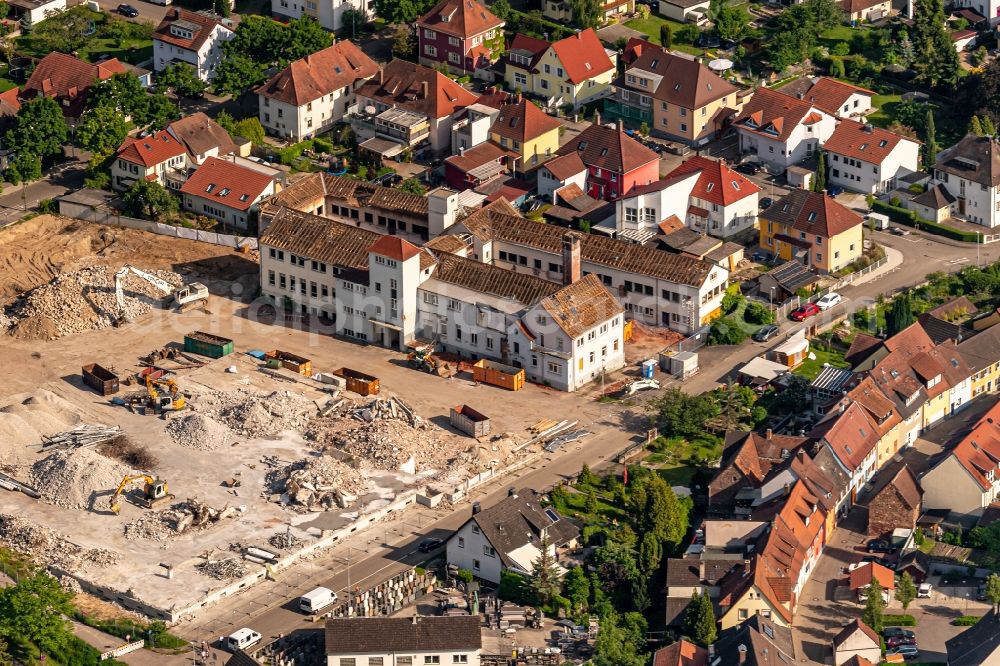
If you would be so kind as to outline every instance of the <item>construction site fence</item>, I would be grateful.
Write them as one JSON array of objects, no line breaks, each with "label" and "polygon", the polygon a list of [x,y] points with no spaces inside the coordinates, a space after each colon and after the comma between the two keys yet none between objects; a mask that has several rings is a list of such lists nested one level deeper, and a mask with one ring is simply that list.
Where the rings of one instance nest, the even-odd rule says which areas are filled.
[{"label": "construction site fence", "polygon": [[258,250],[257,238],[224,234],[170,225],[118,215],[116,211],[97,209],[71,202],[59,201],[60,215],[91,222],[134,229],[171,237],[187,239],[235,249],[244,248],[251,250]]}]

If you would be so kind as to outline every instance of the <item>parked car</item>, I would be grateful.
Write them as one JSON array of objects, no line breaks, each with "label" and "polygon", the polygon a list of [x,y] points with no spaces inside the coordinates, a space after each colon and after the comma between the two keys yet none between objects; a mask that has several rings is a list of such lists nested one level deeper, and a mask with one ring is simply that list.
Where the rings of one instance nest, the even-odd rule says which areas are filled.
[{"label": "parked car", "polygon": [[760,166],[755,163],[751,162],[745,162],[736,166],[735,169],[740,172],[747,175],[755,175],[759,173],[761,169]]},{"label": "parked car", "polygon": [[762,327],[755,332],[752,337],[753,340],[759,342],[765,342],[776,336],[780,330],[778,326],[772,324],[770,325],[766,325]]},{"label": "parked car", "polygon": [[894,235],[901,236],[905,236],[911,234],[910,230],[898,226],[894,226],[890,228],[890,232]]},{"label": "parked car", "polygon": [[819,309],[824,311],[836,306],[842,302],[842,298],[840,294],[836,292],[829,292],[816,301],[816,305]]},{"label": "parked car", "polygon": [[894,551],[894,549],[888,541],[880,539],[875,539],[868,542],[867,549],[869,553],[890,553]]},{"label": "parked car", "polygon": [[819,308],[814,303],[808,302],[792,311],[789,315],[790,318],[795,321],[802,321],[816,315],[820,312]]},{"label": "parked car", "polygon": [[916,646],[916,641],[914,637],[898,636],[894,636],[886,639],[886,643],[887,647],[892,648],[903,646]]},{"label": "parked car", "polygon": [[901,636],[911,638],[915,638],[915,634],[913,631],[899,627],[888,627],[883,630],[883,637],[887,639]]},{"label": "parked car", "polygon": [[117,12],[123,16],[131,18],[139,17],[139,11],[133,6],[129,4],[120,4],[117,8]]},{"label": "parked car", "polygon": [[928,583],[923,583],[918,586],[917,598],[930,598],[932,590],[932,585]]},{"label": "parked car", "polygon": [[759,210],[763,211],[769,209],[773,204],[773,198],[769,197],[762,197],[759,202]]},{"label": "parked car", "polygon": [[901,646],[890,648],[886,650],[886,656],[898,654],[903,656],[906,661],[916,660],[919,656],[919,650],[916,645],[901,645]]},{"label": "parked car", "polygon": [[887,568],[892,569],[896,568],[894,564],[886,558],[874,556],[875,555],[869,555],[862,558],[861,563],[876,563],[886,567]]},{"label": "parked car", "polygon": [[438,538],[429,538],[421,541],[418,547],[418,551],[422,553],[428,553],[442,546],[444,542]]},{"label": "parked car", "polygon": [[844,193],[844,188],[838,185],[831,185],[827,187],[827,194],[832,197],[838,196]]}]

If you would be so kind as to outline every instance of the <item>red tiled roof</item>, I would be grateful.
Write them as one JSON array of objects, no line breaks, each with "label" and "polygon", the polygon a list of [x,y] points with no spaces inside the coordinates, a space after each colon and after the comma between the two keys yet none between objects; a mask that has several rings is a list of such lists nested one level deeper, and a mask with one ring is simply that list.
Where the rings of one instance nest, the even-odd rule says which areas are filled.
[{"label": "red tiled roof", "polygon": [[653,658],[652,666],[708,666],[708,651],[701,647],[683,638],[676,642],[655,652]]},{"label": "red tiled roof", "polygon": [[[162,42],[186,50],[199,51],[206,41],[212,34],[217,26],[221,27],[228,32],[233,32],[220,22],[205,15],[187,10],[179,7],[175,7],[169,10],[153,33],[153,40]],[[179,19],[196,25],[200,28],[193,32],[192,38],[181,37],[171,33],[170,26]]]},{"label": "red tiled roof", "polygon": [[871,584],[872,580],[876,579],[884,590],[895,590],[894,574],[892,570],[877,563],[871,562],[867,562],[850,572],[849,589],[853,591],[866,587]]},{"label": "red tiled roof", "polygon": [[759,192],[760,188],[746,177],[718,161],[702,156],[697,156],[686,160],[665,178],[699,171],[700,175],[692,191],[692,196],[719,205],[728,206],[746,197]]},{"label": "red tiled roof", "polygon": [[346,40],[342,40],[327,48],[295,61],[257,89],[258,94],[296,106],[300,106],[346,87],[357,81],[369,78],[377,73],[378,65],[355,44]]},{"label": "red tiled roof", "polygon": [[470,38],[481,34],[504,25],[504,21],[496,16],[477,0],[443,0],[429,11],[416,22],[419,29],[424,27],[450,35],[458,36],[464,38]]},{"label": "red tiled roof", "polygon": [[857,386],[849,391],[846,397],[860,405],[866,410],[870,419],[877,427],[880,436],[884,436],[902,420],[896,409],[894,403],[881,392],[871,377],[865,377]]},{"label": "red tiled roof", "polygon": [[117,157],[132,163],[140,164],[147,168],[160,164],[172,158],[181,156],[185,154],[185,147],[166,130],[161,130],[155,134],[145,138],[127,137],[119,148]]},{"label": "red tiled roof", "polygon": [[858,655],[854,655],[844,663],[843,666],[877,666],[877,665],[864,657]]},{"label": "red tiled roof", "polygon": [[574,151],[566,154],[558,156],[545,162],[543,166],[554,176],[561,181],[565,180],[586,170],[586,166],[583,162],[578,152]]},{"label": "red tiled roof", "polygon": [[477,98],[476,103],[485,105],[492,108],[499,109],[502,105],[507,103],[513,96],[513,94],[496,87],[493,87],[488,89]]},{"label": "red tiled roof", "polygon": [[449,156],[445,162],[462,171],[466,172],[490,162],[514,155],[507,150],[492,142],[486,141],[466,150],[461,154]]},{"label": "red tiled roof", "polygon": [[368,252],[399,261],[405,261],[420,254],[420,248],[405,240],[396,236],[384,235],[368,248]]},{"label": "red tiled roof", "polygon": [[37,63],[22,92],[22,96],[31,96],[24,93],[42,94],[49,97],[75,99],[95,83],[109,78],[115,74],[130,71],[116,57],[97,64],[91,64],[67,54],[56,52],[50,52]]},{"label": "red tiled roof", "polygon": [[550,132],[558,130],[561,126],[560,120],[545,113],[531,101],[521,97],[519,101],[501,106],[499,114],[491,127],[491,131],[503,137],[523,143],[537,138]]},{"label": "red tiled roof", "polygon": [[828,238],[832,238],[844,232],[859,226],[863,223],[862,217],[825,194],[798,189],[794,189],[761,214],[762,219],[775,222],[809,234]]},{"label": "red tiled roof", "polygon": [[374,99],[388,106],[401,108],[437,119],[445,117],[476,102],[477,96],[446,76],[431,68],[395,58],[375,76],[360,87],[356,92],[356,96]]},{"label": "red tiled roof", "polygon": [[[741,129],[753,132],[769,138],[781,141],[787,140],[795,127],[801,123],[806,123],[813,107],[810,103],[769,88],[760,88],[753,95],[744,107],[742,112],[735,122]],[[815,122],[814,118],[808,122]]]},{"label": "red tiled roof", "polygon": [[983,415],[976,425],[959,443],[950,454],[962,465],[984,492],[991,489],[993,484],[986,476],[986,472],[993,471],[995,475],[1000,473],[1000,438],[1000,402]]},{"label": "red tiled roof", "polygon": [[16,87],[0,93],[0,115],[5,116],[15,116],[21,105],[19,98],[20,90]]},{"label": "red tiled roof", "polygon": [[974,37],[978,34],[977,31],[973,30],[966,29],[966,30],[955,31],[951,33],[951,40],[956,42]]},{"label": "red tiled roof", "polygon": [[263,173],[236,164],[232,162],[209,156],[188,179],[180,189],[183,194],[206,199],[234,209],[247,210],[251,207],[273,181],[271,177]]},{"label": "red tiled roof", "polygon": [[842,9],[849,14],[853,14],[861,12],[884,3],[887,0],[840,0],[839,4]]},{"label": "red tiled roof", "polygon": [[856,86],[830,77],[820,77],[813,79],[802,77],[781,88],[781,93],[795,97],[801,95],[802,99],[831,115],[837,115],[844,112],[843,107],[847,104],[851,96],[858,93],[869,96],[875,96],[874,91]]},{"label": "red tiled roof", "polygon": [[558,150],[558,155],[563,156],[576,152],[584,164],[621,174],[626,174],[645,165],[658,160],[659,156],[648,148],[625,134],[624,129],[594,123]]},{"label": "red tiled roof", "polygon": [[858,403],[852,402],[841,412],[831,414],[817,425],[811,435],[824,438],[845,468],[852,471],[858,469],[869,454],[876,446],[880,438],[877,428],[865,411]]},{"label": "red tiled roof", "polygon": [[890,154],[901,141],[909,141],[917,145],[918,142],[887,130],[851,120],[844,119],[839,122],[832,135],[823,146],[824,150],[872,164],[881,164]]},{"label": "red tiled roof", "polygon": [[600,74],[613,70],[614,66],[592,27],[575,34],[553,43],[551,47],[562,64],[566,74],[567,80],[574,84],[578,84]]},{"label": "red tiled roof", "polygon": [[626,66],[630,65],[647,50],[663,51],[662,46],[654,43],[642,38],[637,37],[633,37],[628,40],[625,48],[622,53],[622,59]]},{"label": "red tiled roof", "polygon": [[669,234],[675,231],[685,228],[687,226],[675,215],[671,215],[657,225],[661,233],[665,234]]},{"label": "red tiled roof", "polygon": [[643,47],[641,53],[629,68],[645,71],[663,77],[653,94],[653,98],[693,110],[703,107],[710,103],[737,92],[737,88],[691,57],[672,53],[659,47],[653,48]]}]

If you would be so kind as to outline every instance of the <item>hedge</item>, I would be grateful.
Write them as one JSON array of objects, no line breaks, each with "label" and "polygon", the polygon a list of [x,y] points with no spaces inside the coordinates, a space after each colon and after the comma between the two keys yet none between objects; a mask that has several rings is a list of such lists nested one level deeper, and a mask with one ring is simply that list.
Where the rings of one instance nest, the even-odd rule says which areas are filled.
[{"label": "hedge", "polygon": [[946,225],[933,222],[917,215],[916,211],[894,206],[884,202],[875,200],[872,204],[873,210],[884,214],[894,221],[912,227],[917,227],[923,231],[934,234],[965,242],[975,243],[979,242],[979,235],[974,232],[962,231]]},{"label": "hedge", "polygon": [[917,624],[916,619],[911,615],[893,615],[887,614],[883,616],[883,626],[907,626],[911,627]]},{"label": "hedge", "polygon": [[982,619],[982,616],[966,615],[962,615],[952,620],[951,624],[955,626],[971,626],[977,624],[980,619]]}]

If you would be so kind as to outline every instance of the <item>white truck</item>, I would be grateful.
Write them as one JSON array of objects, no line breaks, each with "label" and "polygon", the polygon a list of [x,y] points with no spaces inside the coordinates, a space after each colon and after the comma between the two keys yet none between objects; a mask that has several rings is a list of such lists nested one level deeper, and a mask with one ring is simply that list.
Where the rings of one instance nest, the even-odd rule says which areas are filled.
[{"label": "white truck", "polygon": [[301,596],[299,600],[299,606],[302,611],[308,614],[317,614],[337,602],[338,597],[336,593],[329,589],[324,587],[318,587]]}]

